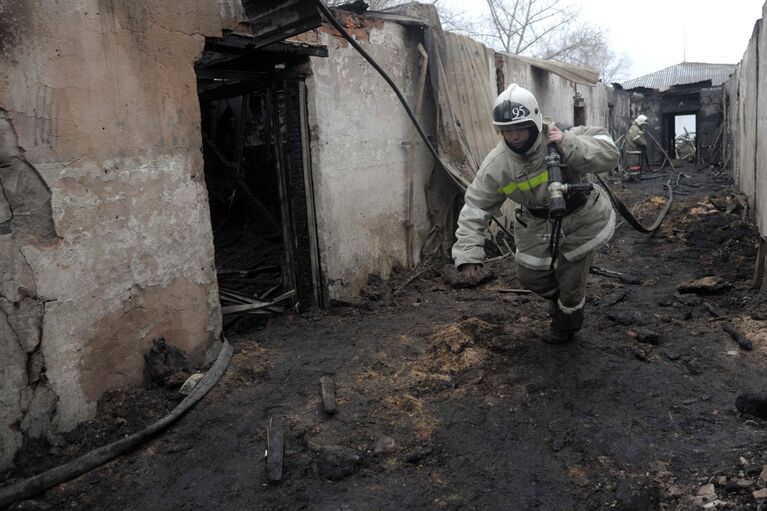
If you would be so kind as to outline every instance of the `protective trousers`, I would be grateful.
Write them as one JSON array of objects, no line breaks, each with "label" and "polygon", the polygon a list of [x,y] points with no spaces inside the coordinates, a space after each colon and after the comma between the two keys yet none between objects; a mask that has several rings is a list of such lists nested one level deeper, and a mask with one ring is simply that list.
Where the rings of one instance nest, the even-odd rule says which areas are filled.
[{"label": "protective trousers", "polygon": [[518,277],[522,285],[542,297],[552,301],[552,329],[575,332],[581,329],[583,321],[583,308],[585,301],[585,293],[588,274],[594,254],[592,253],[575,261],[568,261],[560,252],[554,270],[533,270],[517,264],[517,271]]}]

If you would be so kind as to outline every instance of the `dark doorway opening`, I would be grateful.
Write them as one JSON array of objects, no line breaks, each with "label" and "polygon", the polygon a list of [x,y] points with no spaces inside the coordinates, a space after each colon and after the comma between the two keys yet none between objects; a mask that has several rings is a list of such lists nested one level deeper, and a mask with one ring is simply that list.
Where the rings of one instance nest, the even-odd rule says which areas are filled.
[{"label": "dark doorway opening", "polygon": [[206,50],[196,66],[201,113],[204,164],[214,239],[217,274],[225,321],[265,316],[281,312],[287,306],[304,309],[314,305],[321,307],[325,304],[317,243],[310,161],[304,73],[308,57],[284,42],[253,50],[247,48],[248,38],[230,35],[206,41]]},{"label": "dark doorway opening", "polygon": [[676,115],[674,119],[675,133],[674,146],[675,158],[687,160],[691,162],[697,161],[697,116],[694,114],[686,114],[684,115]]},{"label": "dark doorway opening", "polygon": [[697,145],[697,116],[695,111],[668,113],[663,115],[663,133],[662,133],[664,149],[671,158],[686,160],[690,162],[696,162],[698,154]]},{"label": "dark doorway opening", "polygon": [[582,126],[586,125],[586,111],[585,102],[584,98],[579,94],[581,93],[576,93],[574,97],[573,126]]}]

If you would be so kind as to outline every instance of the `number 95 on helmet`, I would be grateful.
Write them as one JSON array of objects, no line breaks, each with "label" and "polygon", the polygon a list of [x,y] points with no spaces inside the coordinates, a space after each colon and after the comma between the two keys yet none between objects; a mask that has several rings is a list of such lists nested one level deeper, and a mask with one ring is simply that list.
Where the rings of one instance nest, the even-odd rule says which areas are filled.
[{"label": "number 95 on helmet", "polygon": [[506,127],[521,125],[535,125],[539,133],[542,128],[542,116],[535,96],[528,90],[514,83],[513,83],[497,96],[494,104],[492,114],[493,120],[493,124],[497,129],[502,130]]}]

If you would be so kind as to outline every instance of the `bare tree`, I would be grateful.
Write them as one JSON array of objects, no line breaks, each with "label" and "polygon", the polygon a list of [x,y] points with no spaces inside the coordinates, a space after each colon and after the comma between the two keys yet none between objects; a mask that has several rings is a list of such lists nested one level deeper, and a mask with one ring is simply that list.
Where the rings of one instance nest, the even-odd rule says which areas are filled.
[{"label": "bare tree", "polygon": [[491,22],[487,36],[493,42],[492,46],[509,53],[522,54],[534,47],[548,36],[557,32],[568,26],[578,15],[577,11],[560,0],[486,0]]},{"label": "bare tree", "polygon": [[468,35],[479,40],[498,51],[560,61],[597,69],[606,83],[620,78],[631,63],[626,55],[616,55],[609,45],[607,32],[602,28],[579,22],[579,11],[564,0],[486,0],[487,14],[479,21],[471,21],[468,17],[448,11],[438,1],[434,2],[440,13],[440,17],[449,21],[443,23],[446,29]]},{"label": "bare tree", "polygon": [[482,20],[477,20],[468,9],[452,8],[445,4],[443,0],[432,0],[431,2],[437,9],[442,27],[445,30],[474,37],[478,33],[482,32]]},{"label": "bare tree", "polygon": [[603,28],[586,24],[571,23],[546,38],[536,47],[534,55],[539,58],[558,61],[591,68],[598,70],[604,83],[608,83],[622,79],[631,62],[626,53],[618,54],[611,49],[608,39],[609,34]]}]

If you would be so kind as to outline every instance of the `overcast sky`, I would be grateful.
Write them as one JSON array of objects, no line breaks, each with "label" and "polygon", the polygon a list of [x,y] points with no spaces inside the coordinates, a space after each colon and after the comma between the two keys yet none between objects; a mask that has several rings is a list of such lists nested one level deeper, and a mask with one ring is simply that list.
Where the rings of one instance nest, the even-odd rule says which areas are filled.
[{"label": "overcast sky", "polygon": [[[633,63],[627,78],[635,78],[681,62],[730,63],[735,64],[742,58],[755,23],[762,15],[763,0],[638,0],[629,2],[618,0],[562,0],[580,8],[582,20],[608,28],[616,53],[627,52]],[[485,6],[485,0],[441,0],[441,2],[458,10],[480,11]]]}]

